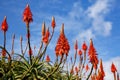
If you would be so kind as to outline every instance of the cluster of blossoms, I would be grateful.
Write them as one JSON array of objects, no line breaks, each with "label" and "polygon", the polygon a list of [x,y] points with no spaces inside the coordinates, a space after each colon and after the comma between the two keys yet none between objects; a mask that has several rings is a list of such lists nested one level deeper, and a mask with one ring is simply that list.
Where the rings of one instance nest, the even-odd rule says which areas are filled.
[{"label": "cluster of blossoms", "polygon": [[[81,80],[85,75],[85,79],[87,80],[91,79],[92,80],[104,80],[105,75],[106,77],[103,67],[102,59],[99,61],[92,39],[90,39],[90,43],[89,48],[86,44],[84,40],[84,43],[82,45],[82,49],[78,49],[78,41],[76,40],[74,47],[75,51],[74,58],[74,62],[71,57],[71,66],[72,64],[70,71],[68,69],[69,74],[66,75],[69,75],[70,73],[70,77],[72,75],[74,76],[75,74],[76,78],[74,79],[79,80]],[[51,25],[52,29],[52,33],[50,34],[49,28],[46,29],[45,21],[44,23],[43,21],[42,28],[42,37],[40,49],[39,49],[37,58],[35,59],[33,59],[34,57],[32,49],[30,43],[30,29],[29,25],[32,21],[33,23],[32,13],[28,4],[24,10],[23,15],[23,21],[25,22],[26,26],[27,33],[26,37],[27,35],[28,52],[30,59],[30,65],[34,65],[33,60],[35,60],[40,59],[38,60],[42,61],[41,56],[44,60],[44,56],[46,55],[46,59],[45,59],[48,64],[51,60],[48,54],[47,56],[45,53],[48,45],[51,40],[54,33],[54,30],[56,26],[55,18],[53,16],[52,19]],[[63,65],[62,68],[63,68],[65,63],[67,60],[68,54],[69,56],[70,46],[68,40],[65,35],[64,28],[64,24],[62,24],[59,37],[57,43],[55,47],[55,53],[57,60],[54,62],[58,64],[55,65],[55,67],[51,73],[47,75],[47,78],[51,76],[51,75],[57,71],[61,64]],[[6,16],[5,16],[3,21],[1,25],[1,30],[3,31],[4,35],[4,42],[3,47],[0,47],[2,49],[1,54],[3,59],[4,58],[6,57],[6,52],[9,55],[8,58],[9,61],[13,61],[10,59],[14,52],[13,47],[12,49],[12,53],[10,56],[6,49],[6,33],[8,29],[7,19]],[[111,72],[112,72],[114,76],[114,80],[120,80],[119,77],[119,73],[117,71],[116,67],[113,62],[111,66]],[[21,36],[20,40],[21,46],[21,52],[23,55],[24,58],[24,55],[22,47],[22,42],[23,40]],[[79,58],[79,62],[76,66],[76,62],[78,56]],[[61,57],[60,62],[58,62],[58,57]],[[86,60],[87,62],[87,56],[89,60],[87,65]],[[92,66],[91,67],[91,68],[89,67],[90,63],[89,65],[90,62]],[[13,37],[13,41],[15,38],[15,34]],[[88,73],[87,78],[86,75],[87,71]],[[43,46],[44,44],[44,49],[42,48]],[[88,55],[87,54],[87,49],[88,51]],[[83,71],[83,70],[85,70],[84,74]],[[31,68],[32,67],[28,68],[31,69]],[[76,74],[73,73],[75,72]],[[65,59],[64,57],[65,55]]]},{"label": "cluster of blossoms", "polygon": [[62,29],[61,27],[60,35],[57,42],[55,49],[56,56],[63,56],[65,54],[67,57],[70,49],[70,48],[67,38],[65,37],[64,30],[64,24],[62,24]]}]

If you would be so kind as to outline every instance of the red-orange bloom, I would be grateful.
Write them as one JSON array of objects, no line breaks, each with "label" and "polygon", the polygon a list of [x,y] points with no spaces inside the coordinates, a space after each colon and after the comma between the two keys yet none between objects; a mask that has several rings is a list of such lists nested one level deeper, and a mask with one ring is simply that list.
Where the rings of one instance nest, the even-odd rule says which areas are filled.
[{"label": "red-orange bloom", "polygon": [[1,26],[1,30],[4,32],[6,32],[8,30],[8,26],[6,18],[6,16],[5,16]]},{"label": "red-orange bloom", "polygon": [[42,40],[46,45],[48,43],[50,34],[49,29],[49,27],[46,31],[45,36],[43,36]]},{"label": "red-orange bloom", "polygon": [[105,73],[103,69],[102,58],[100,61],[100,70],[102,74],[103,78],[105,75]]},{"label": "red-orange bloom", "polygon": [[51,25],[53,29],[54,29],[56,25],[55,20],[55,18],[53,16],[52,19]]},{"label": "red-orange bloom", "polygon": [[85,42],[84,42],[82,46],[82,48],[85,52],[87,50],[87,46]]},{"label": "red-orange bloom", "polygon": [[96,80],[104,80],[105,74],[104,70],[103,69],[102,58],[100,61],[100,67],[98,71],[98,74],[96,78],[98,79]]},{"label": "red-orange bloom", "polygon": [[76,65],[75,70],[77,74],[79,71],[78,67]]},{"label": "red-orange bloom", "polygon": [[6,56],[6,52],[5,49],[2,49],[2,57],[5,57]]},{"label": "red-orange bloom", "polygon": [[92,63],[95,69],[97,69],[97,65],[99,61],[98,60],[96,51],[93,44],[92,40],[91,38],[90,43],[88,54],[90,62]]},{"label": "red-orange bloom", "polygon": [[112,63],[111,68],[111,72],[113,72],[113,73],[117,72],[117,70],[114,64],[115,63]]},{"label": "red-orange bloom", "polygon": [[79,50],[78,52],[78,56],[79,54],[81,57],[82,53],[82,50]]},{"label": "red-orange bloom", "polygon": [[32,55],[32,49],[30,47],[29,54],[30,55]]},{"label": "red-orange bloom", "polygon": [[33,21],[32,17],[32,13],[28,4],[27,5],[25,9],[24,8],[23,17],[23,21],[27,23],[27,24]]},{"label": "red-orange bloom", "polygon": [[46,62],[50,62],[50,58],[48,54],[46,57]]},{"label": "red-orange bloom", "polygon": [[64,29],[64,24],[62,24],[62,27],[59,38],[58,39],[55,49],[56,56],[66,54],[67,56],[70,49],[69,43],[66,37],[65,38]]},{"label": "red-orange bloom", "polygon": [[75,50],[79,49],[78,48],[78,44],[77,39],[74,46]]},{"label": "red-orange bloom", "polygon": [[86,72],[90,69],[89,68],[88,63],[85,68]]}]

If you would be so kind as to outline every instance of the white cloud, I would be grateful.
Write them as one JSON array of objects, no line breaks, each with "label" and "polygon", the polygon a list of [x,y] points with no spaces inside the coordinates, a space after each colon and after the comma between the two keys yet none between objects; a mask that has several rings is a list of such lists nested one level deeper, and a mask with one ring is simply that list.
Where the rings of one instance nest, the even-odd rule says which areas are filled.
[{"label": "white cloud", "polygon": [[105,75],[105,80],[114,80],[114,79],[113,75],[111,71],[111,67],[112,61],[114,63],[119,73],[120,73],[120,61],[119,63],[120,59],[120,55],[119,57],[115,57],[110,59],[110,60],[103,62],[104,69],[105,73],[106,77]]},{"label": "white cloud", "polygon": [[92,31],[91,29],[87,29],[87,30],[80,32],[78,36],[77,35],[76,40],[80,40],[80,43],[83,43],[83,41],[90,42],[88,41],[92,38],[95,38],[95,36]]},{"label": "white cloud", "polygon": [[89,7],[87,11],[86,12],[88,16],[91,20],[92,27],[93,29],[96,33],[96,35],[109,36],[111,32],[112,28],[112,23],[110,21],[106,21],[105,19],[106,15],[110,10],[111,2],[113,0],[97,0],[95,4]]}]

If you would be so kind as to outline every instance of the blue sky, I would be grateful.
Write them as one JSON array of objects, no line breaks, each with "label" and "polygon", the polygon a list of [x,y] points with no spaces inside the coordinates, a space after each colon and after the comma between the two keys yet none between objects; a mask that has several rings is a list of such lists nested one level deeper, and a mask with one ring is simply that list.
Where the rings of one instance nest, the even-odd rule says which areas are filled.
[{"label": "blue sky", "polygon": [[[41,30],[41,26],[43,21],[45,21],[47,27],[50,27],[51,19],[52,16],[54,16],[56,20],[56,23],[55,34],[48,49],[47,54],[51,55],[51,57],[54,56],[54,50],[55,46],[52,44],[56,44],[57,39],[59,35],[59,31],[61,27],[61,24],[64,23],[65,25],[65,34],[68,39],[71,46],[70,55],[71,56],[73,55],[74,51],[73,46],[76,39],[78,40],[79,44],[79,48],[81,48],[82,41],[86,41],[88,46],[89,44],[89,39],[92,38],[98,54],[99,58],[103,59],[105,64],[107,64],[113,62],[118,66],[120,66],[120,64],[118,60],[120,60],[120,43],[119,45],[120,37],[120,14],[120,7],[119,5],[120,1],[118,0],[69,0],[33,0],[35,1],[29,0],[0,0],[0,26],[2,22],[5,15],[6,17],[7,15],[7,20],[9,27],[9,29],[7,33],[7,47],[11,49],[11,38],[13,33],[15,33],[16,37],[15,44],[19,44],[19,38],[21,34],[24,38],[25,41],[26,39],[26,29],[25,24],[22,20],[22,15],[23,11],[26,6],[27,2],[30,6],[31,10],[33,14],[33,23],[30,24],[32,36],[31,38],[32,46],[37,45],[35,46],[39,47],[38,43],[40,42]],[[0,45],[2,45],[3,41],[3,34],[1,30],[0,32]],[[18,51],[19,46],[20,45],[15,45],[16,51]],[[107,76],[106,80],[108,79],[110,80]],[[120,73],[120,67],[118,70],[119,70]]]}]

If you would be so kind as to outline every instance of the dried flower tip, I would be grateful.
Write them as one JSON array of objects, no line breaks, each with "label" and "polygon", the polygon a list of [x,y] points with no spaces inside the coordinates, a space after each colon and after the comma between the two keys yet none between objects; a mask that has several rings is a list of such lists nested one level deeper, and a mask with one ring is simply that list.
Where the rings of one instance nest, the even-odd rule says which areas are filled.
[{"label": "dried flower tip", "polygon": [[15,39],[15,34],[13,34],[12,38]]},{"label": "dried flower tip", "polygon": [[20,37],[20,42],[22,42],[23,41],[23,37],[21,35]]},{"label": "dried flower tip", "polygon": [[42,36],[46,35],[45,34],[46,29],[45,22],[43,22],[42,27]]},{"label": "dried flower tip", "polygon": [[64,24],[63,22],[62,27],[60,31],[61,34],[64,34]]}]

